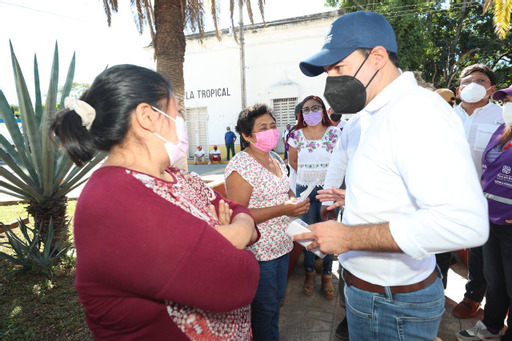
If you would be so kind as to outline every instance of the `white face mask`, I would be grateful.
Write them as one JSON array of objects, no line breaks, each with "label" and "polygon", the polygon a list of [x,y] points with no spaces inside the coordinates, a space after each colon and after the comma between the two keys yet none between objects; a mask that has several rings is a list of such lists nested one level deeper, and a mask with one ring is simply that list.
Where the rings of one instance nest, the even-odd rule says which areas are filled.
[{"label": "white face mask", "polygon": [[503,105],[503,110],[502,112],[505,124],[510,125],[512,125],[512,102],[508,102]]},{"label": "white face mask", "polygon": [[483,87],[483,86],[473,82],[463,88],[460,94],[461,99],[465,102],[470,103],[475,103],[480,101],[486,97],[486,93],[490,88],[487,89]]},{"label": "white face mask", "polygon": [[178,142],[175,144],[170,142],[155,132],[156,133],[152,133],[161,139],[161,140],[165,141],[164,146],[168,154],[171,166],[180,160],[186,157],[188,152],[188,142],[187,129],[186,124],[183,118],[179,116],[175,119],[170,116],[157,108],[151,107],[156,111],[157,111],[175,122],[176,128],[176,134],[178,138]]}]

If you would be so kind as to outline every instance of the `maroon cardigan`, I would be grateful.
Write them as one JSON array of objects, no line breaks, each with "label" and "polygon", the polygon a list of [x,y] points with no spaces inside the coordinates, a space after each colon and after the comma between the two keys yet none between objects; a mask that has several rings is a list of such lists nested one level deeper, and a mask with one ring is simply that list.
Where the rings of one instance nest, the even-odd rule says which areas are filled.
[{"label": "maroon cardigan", "polygon": [[[77,257],[75,286],[85,310],[87,322],[96,340],[189,340],[171,319],[166,309],[165,300],[203,309],[207,311],[224,313],[251,304],[257,288],[259,275],[259,266],[251,251],[237,249],[209,224],[159,196],[122,167],[103,167],[94,173],[83,190],[77,204],[74,222],[74,233]],[[250,214],[247,208],[227,200],[214,192],[210,200],[198,194],[196,206],[214,204],[216,208],[220,199],[227,201],[233,211],[233,216],[240,213]],[[200,180],[194,179],[190,189],[198,193],[206,193]],[[169,173],[176,175],[177,169],[170,169]],[[184,172],[189,178],[194,176]]]}]

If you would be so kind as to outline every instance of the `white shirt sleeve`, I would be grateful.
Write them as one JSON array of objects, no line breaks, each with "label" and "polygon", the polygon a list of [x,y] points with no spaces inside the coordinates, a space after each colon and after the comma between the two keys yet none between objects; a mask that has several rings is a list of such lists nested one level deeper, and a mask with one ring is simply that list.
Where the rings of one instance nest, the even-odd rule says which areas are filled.
[{"label": "white shirt sleeve", "polygon": [[[335,147],[332,153],[331,157],[327,171],[323,189],[330,189],[333,187],[340,188],[343,182],[345,175],[348,161],[347,154],[347,145],[348,141],[347,137],[347,133],[342,130],[340,138]],[[322,205],[331,205],[334,203],[331,201],[327,201],[322,203]]]},{"label": "white shirt sleeve", "polygon": [[[441,108],[434,114],[426,109],[414,105],[414,99],[410,98],[410,103],[405,103],[395,110],[399,112],[390,131],[386,132],[392,136],[392,145],[394,164],[408,190],[411,203],[419,208],[413,214],[395,216],[389,223],[391,234],[398,245],[406,254],[418,259],[427,257],[432,254],[482,245],[487,240],[489,231],[488,222],[487,202],[483,194],[469,151],[465,135],[457,117],[450,115],[443,115],[446,111]],[[408,115],[410,110],[420,111],[420,115]],[[416,129],[408,129],[403,127],[416,127]]]}]

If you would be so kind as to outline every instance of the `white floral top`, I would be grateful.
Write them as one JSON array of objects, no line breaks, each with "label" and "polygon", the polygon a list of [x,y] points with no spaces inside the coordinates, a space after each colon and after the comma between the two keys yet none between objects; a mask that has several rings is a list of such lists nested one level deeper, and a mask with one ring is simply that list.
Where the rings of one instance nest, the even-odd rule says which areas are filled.
[{"label": "white floral top", "polygon": [[[269,171],[247,153],[242,151],[234,156],[226,167],[224,176],[226,180],[232,172],[237,172],[246,181],[252,186],[253,190],[249,202],[248,208],[261,208],[270,207],[282,204],[289,199],[289,181],[286,175],[287,172],[283,161],[275,153],[271,152],[279,161],[282,177],[280,178]],[[260,240],[247,248],[254,253],[258,261],[269,261],[280,257],[290,252],[294,246],[291,238],[285,234],[285,230],[289,224],[291,220],[288,216],[280,216],[258,224],[258,229],[261,234]]]},{"label": "white floral top", "polygon": [[307,140],[302,129],[293,132],[289,138],[289,145],[297,149],[298,153],[297,178],[296,185],[307,186],[316,180],[320,180],[317,186],[323,187],[328,165],[334,148],[338,142],[341,134],[341,130],[333,126],[329,126],[320,140]]}]

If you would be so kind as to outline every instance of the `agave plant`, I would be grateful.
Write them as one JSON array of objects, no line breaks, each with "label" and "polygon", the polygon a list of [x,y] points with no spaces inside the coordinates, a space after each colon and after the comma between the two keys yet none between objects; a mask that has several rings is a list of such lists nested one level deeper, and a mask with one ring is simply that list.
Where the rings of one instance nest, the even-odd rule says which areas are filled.
[{"label": "agave plant", "polygon": [[69,226],[69,222],[65,225],[61,235],[55,244],[53,225],[51,221],[47,227],[48,232],[44,241],[41,235],[42,226],[31,228],[22,220],[18,219],[21,236],[19,236],[8,227],[0,223],[5,230],[5,234],[7,237],[7,242],[0,243],[8,252],[4,252],[0,251],[0,260],[5,259],[20,267],[13,271],[35,271],[50,274],[52,274],[52,266],[56,264],[67,252],[71,248],[70,244],[66,242],[67,231]]},{"label": "agave plant", "polygon": [[54,144],[48,131],[49,123],[59,109],[70,92],[75,68],[75,55],[71,61],[58,104],[58,82],[59,70],[58,47],[56,43],[54,54],[48,91],[44,106],[40,86],[37,56],[34,57],[35,103],[34,107],[23,75],[11,43],[10,45],[11,57],[22,125],[21,130],[1,89],[0,92],[0,116],[4,121],[14,143],[14,146],[0,133],[0,157],[6,165],[0,167],[0,192],[28,201],[28,213],[34,217],[36,226],[41,227],[42,240],[46,240],[49,222],[53,221],[54,239],[60,238],[61,232],[65,230],[66,218],[67,194],[85,181],[85,175],[104,158],[105,154],[99,154],[89,163],[81,169],[73,165],[66,153]]}]

